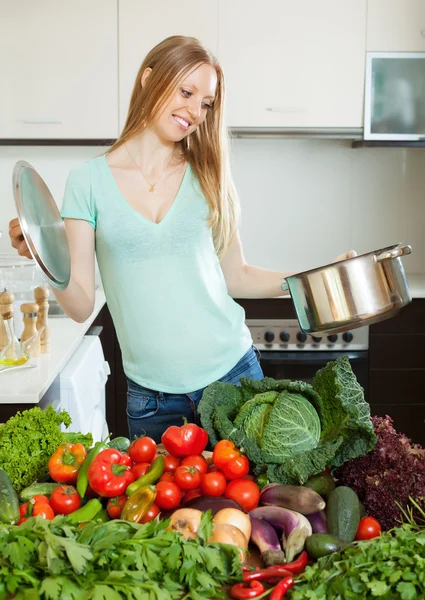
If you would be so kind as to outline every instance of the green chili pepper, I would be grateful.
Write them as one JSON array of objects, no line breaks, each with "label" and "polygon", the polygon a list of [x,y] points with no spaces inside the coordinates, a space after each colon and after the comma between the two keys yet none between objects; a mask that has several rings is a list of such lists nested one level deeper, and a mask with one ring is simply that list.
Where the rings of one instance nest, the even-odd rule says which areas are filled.
[{"label": "green chili pepper", "polygon": [[79,523],[92,520],[94,519],[102,508],[102,504],[99,499],[93,498],[87,502],[84,506],[73,512],[68,515],[68,519],[73,523]]},{"label": "green chili pepper", "polygon": [[255,480],[260,490],[270,483],[268,478],[266,474],[264,473],[262,474],[260,474]]},{"label": "green chili pepper", "polygon": [[90,451],[84,461],[78,472],[76,488],[81,498],[83,498],[86,492],[88,485],[88,470],[91,463],[98,454],[103,450],[109,447],[105,439],[104,441],[98,442],[95,445]]},{"label": "green chili pepper", "polygon": [[130,496],[138,489],[143,486],[150,485],[156,483],[162,474],[164,470],[164,459],[162,455],[159,455],[154,461],[147,473],[129,485],[126,490],[126,494]]},{"label": "green chili pepper", "polygon": [[96,522],[106,522],[110,521],[109,515],[108,514],[106,508],[102,508],[95,516],[93,519]]}]

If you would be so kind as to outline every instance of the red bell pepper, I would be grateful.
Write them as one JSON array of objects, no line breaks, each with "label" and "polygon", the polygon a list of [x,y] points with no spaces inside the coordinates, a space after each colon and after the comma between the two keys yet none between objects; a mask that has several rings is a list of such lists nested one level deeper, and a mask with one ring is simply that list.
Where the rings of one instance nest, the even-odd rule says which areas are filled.
[{"label": "red bell pepper", "polygon": [[48,467],[51,478],[58,483],[66,483],[68,484],[75,483],[77,480],[79,470],[85,460],[87,453],[85,447],[81,444],[62,443],[48,461]]},{"label": "red bell pepper", "polygon": [[168,427],[162,436],[161,440],[167,452],[173,457],[180,458],[191,455],[199,455],[204,451],[208,441],[208,435],[206,431],[194,423],[187,423],[184,418],[184,425],[180,427],[176,426],[172,426]]},{"label": "red bell pepper", "polygon": [[119,451],[113,448],[109,448],[100,452],[94,459],[89,467],[88,474],[88,478],[90,486],[96,493],[103,497],[112,497],[119,496],[125,493],[127,486],[134,481],[135,477],[131,470],[132,461],[128,454]]}]

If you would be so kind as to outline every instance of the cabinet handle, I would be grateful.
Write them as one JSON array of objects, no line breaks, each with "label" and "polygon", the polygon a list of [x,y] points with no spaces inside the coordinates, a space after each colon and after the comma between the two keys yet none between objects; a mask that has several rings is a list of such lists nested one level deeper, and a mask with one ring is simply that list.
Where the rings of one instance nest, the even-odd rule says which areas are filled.
[{"label": "cabinet handle", "polygon": [[420,33],[424,38],[425,36],[425,30],[421,30]]},{"label": "cabinet handle", "polygon": [[25,124],[38,125],[56,125],[63,124],[63,121],[55,120],[35,120],[25,119],[20,121]]},{"label": "cabinet handle", "polygon": [[306,112],[305,108],[293,106],[283,106],[281,107],[266,107],[266,111],[270,112],[283,113],[302,113]]}]

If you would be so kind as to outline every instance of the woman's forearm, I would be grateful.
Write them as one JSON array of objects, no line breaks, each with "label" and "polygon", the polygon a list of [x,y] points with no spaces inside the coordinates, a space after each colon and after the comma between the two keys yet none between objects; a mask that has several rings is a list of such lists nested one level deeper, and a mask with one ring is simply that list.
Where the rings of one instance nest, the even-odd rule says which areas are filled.
[{"label": "woman's forearm", "polygon": [[277,272],[249,265],[245,265],[242,269],[238,269],[238,273],[232,276],[230,286],[228,282],[228,290],[230,295],[234,298],[247,298],[256,299],[269,298],[287,295],[288,292],[284,292],[281,287],[285,277],[293,274],[288,272]]},{"label": "woman's forearm", "polygon": [[65,290],[59,290],[50,286],[51,291],[66,314],[72,319],[81,323],[88,319],[94,308],[94,290],[93,295],[92,299],[89,296],[80,285],[71,278],[69,285]]}]

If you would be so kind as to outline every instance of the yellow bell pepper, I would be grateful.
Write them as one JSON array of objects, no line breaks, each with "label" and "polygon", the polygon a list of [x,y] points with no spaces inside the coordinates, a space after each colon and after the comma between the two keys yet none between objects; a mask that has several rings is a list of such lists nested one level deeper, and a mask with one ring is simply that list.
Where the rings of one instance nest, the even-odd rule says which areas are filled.
[{"label": "yellow bell pepper", "polygon": [[122,519],[134,522],[139,522],[144,517],[155,500],[156,496],[156,488],[151,485],[146,485],[139,488],[132,494],[128,498],[122,510],[121,519]]}]

